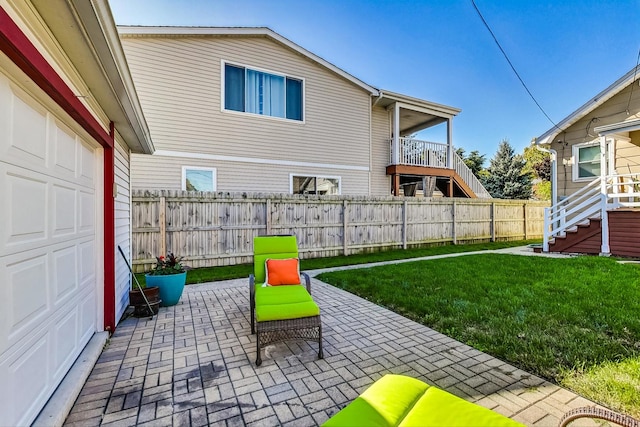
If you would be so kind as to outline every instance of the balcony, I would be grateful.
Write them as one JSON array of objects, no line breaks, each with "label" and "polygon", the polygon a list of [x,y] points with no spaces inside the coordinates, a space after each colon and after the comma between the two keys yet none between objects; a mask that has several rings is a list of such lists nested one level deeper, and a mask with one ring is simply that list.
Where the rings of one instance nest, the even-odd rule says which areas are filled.
[{"label": "balcony", "polygon": [[490,195],[481,183],[454,150],[446,144],[401,137],[397,139],[397,145],[394,138],[389,140],[390,152],[389,166],[387,168],[387,174],[393,176],[394,195],[399,195],[401,186],[421,181],[424,189],[427,185],[427,177],[431,184],[430,189],[425,190],[425,196],[431,196],[433,189],[437,187],[445,196],[452,197],[490,198]]}]

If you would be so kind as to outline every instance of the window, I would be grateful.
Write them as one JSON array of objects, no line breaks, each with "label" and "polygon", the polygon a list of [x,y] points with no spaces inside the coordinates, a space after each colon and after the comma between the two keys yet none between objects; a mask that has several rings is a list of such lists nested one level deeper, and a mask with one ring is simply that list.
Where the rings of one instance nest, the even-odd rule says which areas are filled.
[{"label": "window", "polygon": [[341,181],[340,177],[325,177],[307,176],[291,175],[291,193],[296,194],[332,195],[337,195],[341,194]]},{"label": "window", "polygon": [[[573,181],[590,181],[601,175],[601,164],[600,141],[596,140],[585,143],[573,145],[572,150],[573,162],[572,175]],[[606,142],[608,163],[607,169],[610,173],[615,164],[614,159],[615,140],[606,138]],[[616,137],[615,139],[621,139],[624,137]]]},{"label": "window", "polygon": [[228,64],[224,64],[224,110],[236,111],[300,121],[303,121],[303,80],[256,70],[245,67]]},{"label": "window", "polygon": [[182,169],[182,190],[191,191],[216,191],[216,168],[195,167],[185,166]]},{"label": "window", "polygon": [[575,167],[577,168],[577,178],[594,178],[600,175],[600,145],[591,145],[589,146],[576,147]]}]

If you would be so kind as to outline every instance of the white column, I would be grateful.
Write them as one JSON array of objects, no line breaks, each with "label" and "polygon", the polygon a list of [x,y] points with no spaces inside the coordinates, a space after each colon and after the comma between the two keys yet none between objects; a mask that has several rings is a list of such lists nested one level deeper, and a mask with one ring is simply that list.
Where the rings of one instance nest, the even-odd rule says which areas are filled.
[{"label": "white column", "polygon": [[392,159],[392,165],[398,165],[400,158],[399,141],[400,123],[399,125],[400,117],[400,108],[397,102],[394,104],[393,121],[393,136]]},{"label": "white column", "polygon": [[447,119],[447,154],[446,167],[449,169],[453,169],[453,155],[452,132],[452,122],[453,118],[452,117]]},{"label": "white column", "polygon": [[607,209],[608,202],[607,197],[607,186],[608,164],[606,141],[606,136],[600,136],[600,143],[601,171],[600,177],[601,181],[600,185],[601,191],[601,255],[610,255],[608,218]]}]

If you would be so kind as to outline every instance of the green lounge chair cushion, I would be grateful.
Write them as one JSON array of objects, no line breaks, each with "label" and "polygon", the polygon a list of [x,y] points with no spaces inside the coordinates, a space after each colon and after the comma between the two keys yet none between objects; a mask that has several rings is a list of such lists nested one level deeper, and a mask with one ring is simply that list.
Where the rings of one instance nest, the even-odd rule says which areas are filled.
[{"label": "green lounge chair cushion", "polygon": [[254,274],[256,283],[264,283],[265,279],[265,261],[268,259],[275,259],[298,258],[298,250],[295,236],[260,236],[254,238]]},{"label": "green lounge chair cushion", "polygon": [[378,380],[350,404],[327,421],[323,426],[329,427],[346,426],[353,426],[410,427],[414,426],[427,427],[445,426],[512,427],[523,425],[483,407],[466,401],[416,379],[400,375],[392,375],[388,374]]},{"label": "green lounge chair cushion", "polygon": [[319,315],[320,311],[318,306],[309,294],[304,286],[300,285],[265,287],[258,284],[256,287],[255,297],[256,307],[256,320],[260,322],[278,320],[294,319]]}]

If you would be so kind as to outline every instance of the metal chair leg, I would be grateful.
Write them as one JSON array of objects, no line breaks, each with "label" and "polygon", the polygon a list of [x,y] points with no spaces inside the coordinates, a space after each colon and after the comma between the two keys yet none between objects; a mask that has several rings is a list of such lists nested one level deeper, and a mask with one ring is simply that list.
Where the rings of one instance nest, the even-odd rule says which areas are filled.
[{"label": "metal chair leg", "polygon": [[256,355],[257,353],[256,360],[256,366],[260,366],[262,362],[261,356],[260,341],[260,335],[259,332],[256,336]]}]

